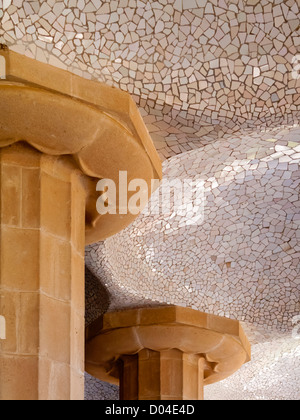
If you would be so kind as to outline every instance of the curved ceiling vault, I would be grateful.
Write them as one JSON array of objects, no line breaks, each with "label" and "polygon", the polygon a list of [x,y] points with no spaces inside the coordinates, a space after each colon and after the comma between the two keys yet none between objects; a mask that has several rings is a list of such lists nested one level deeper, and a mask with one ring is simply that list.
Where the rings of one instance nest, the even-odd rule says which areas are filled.
[{"label": "curved ceiling vault", "polygon": [[[259,134],[223,139],[199,149],[170,159],[164,165],[164,183],[169,179],[197,179],[200,173],[204,183],[204,218],[190,225],[190,201],[177,215],[176,208],[165,214],[153,215],[147,210],[126,230],[102,243],[94,245],[87,249],[87,264],[92,272],[105,283],[111,296],[111,309],[144,305],[145,298],[154,304],[163,302],[195,308],[203,311],[244,321],[246,334],[251,337],[254,350],[254,360],[239,373],[217,385],[207,387],[206,398],[246,398],[264,399],[297,397],[299,388],[295,371],[299,370],[299,342],[292,336],[293,322],[299,314],[299,266],[300,248],[299,244],[300,206],[299,194],[300,132],[298,127],[288,130],[275,130],[265,135]],[[157,201],[162,194],[162,187],[153,196],[150,203]],[[286,377],[284,390],[276,387]],[[236,392],[243,384],[248,384],[243,392]],[[286,366],[293,367],[288,377]],[[265,386],[259,384],[263,379]]]}]

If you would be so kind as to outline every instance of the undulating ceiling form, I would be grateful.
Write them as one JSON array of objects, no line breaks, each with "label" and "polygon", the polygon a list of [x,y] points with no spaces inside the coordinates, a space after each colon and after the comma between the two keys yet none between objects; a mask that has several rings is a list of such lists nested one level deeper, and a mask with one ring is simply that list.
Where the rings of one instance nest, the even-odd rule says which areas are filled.
[{"label": "undulating ceiling form", "polygon": [[[105,259],[99,265],[101,277],[109,280],[139,297],[197,307],[205,312],[226,316],[230,315],[242,320],[287,331],[291,325],[292,317],[299,314],[300,208],[299,186],[300,182],[300,127],[276,132],[220,140],[195,151],[172,158],[164,164],[164,180],[161,187],[152,198],[148,209],[139,219],[123,232],[90,249],[91,270],[97,269],[98,256],[94,257],[95,249],[99,248]],[[171,198],[170,208],[158,209],[158,197],[162,202],[170,197],[163,191],[164,185],[173,180],[202,180],[198,187],[203,190],[204,201],[202,206],[195,206],[196,194],[183,204],[176,202],[177,196]],[[118,301],[117,307],[123,303]]]},{"label": "undulating ceiling form", "polygon": [[166,158],[198,147],[227,133],[246,128],[266,127],[273,123],[290,123],[299,104],[299,84],[295,77],[295,58],[300,52],[299,20],[300,16],[298,0],[196,0],[68,0],[64,1],[48,0],[42,1],[0,0],[0,42],[6,43],[13,50],[89,78],[93,78],[118,87],[131,93],[138,104],[143,110],[146,122],[162,158]]},{"label": "undulating ceiling form", "polygon": [[[300,126],[282,130],[273,130],[266,134],[259,133],[246,136],[238,136],[222,139],[191,152],[174,157],[164,163],[164,180],[160,189],[152,197],[148,210],[123,232],[87,250],[87,263],[92,272],[105,283],[111,296],[111,309],[127,306],[135,307],[141,305],[144,299],[195,308],[205,312],[245,321],[246,332],[257,345],[253,362],[243,368],[242,372],[218,385],[208,387],[207,396],[217,396],[214,387],[219,391],[222,399],[222,386],[229,388],[225,394],[231,399],[236,391],[236,385],[241,388],[240,381],[245,383],[244,393],[238,393],[239,397],[274,398],[277,382],[285,375],[285,389],[280,389],[277,394],[287,398],[299,396],[299,379],[293,375],[299,366],[299,342],[293,336],[294,323],[299,314],[300,260],[300,196]],[[203,180],[198,186],[203,188],[203,207],[191,199],[182,204],[171,200],[170,212],[163,208],[156,214],[151,211],[151,201],[156,209],[158,202],[169,198],[163,191],[164,185],[173,180]],[[263,381],[269,385],[265,388],[258,384],[264,371]],[[287,366],[292,367],[291,376],[287,376]],[[127,295],[127,302],[122,298],[123,293]]]}]

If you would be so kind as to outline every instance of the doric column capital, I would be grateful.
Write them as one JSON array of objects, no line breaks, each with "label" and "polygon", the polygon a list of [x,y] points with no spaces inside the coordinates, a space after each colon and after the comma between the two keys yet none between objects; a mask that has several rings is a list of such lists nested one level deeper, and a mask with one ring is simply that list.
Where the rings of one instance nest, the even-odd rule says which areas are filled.
[{"label": "doric column capital", "polygon": [[95,191],[98,179],[109,179],[114,181],[118,190],[119,184],[119,171],[127,171],[127,180],[142,179],[147,182],[148,190],[144,192],[146,201],[150,196],[152,179],[162,179],[161,163],[150,137],[136,106],[128,94],[117,89],[80,78],[70,73],[35,61],[11,52],[0,52],[6,61],[6,79],[0,81],[0,147],[5,147],[21,141],[26,142],[42,153],[54,156],[69,155],[76,163],[78,168],[86,178],[87,201],[86,206],[87,217],[86,232],[86,240],[87,244],[102,240],[120,231],[133,221],[136,215],[130,214],[110,214],[100,216],[96,209],[96,201],[100,194]]},{"label": "doric column capital", "polygon": [[221,317],[202,313],[191,309],[174,306],[131,310],[113,313],[107,313],[99,323],[94,324],[88,332],[88,339],[86,347],[86,370],[91,374],[103,380],[118,384],[119,374],[116,365],[124,356],[141,354],[145,349],[160,354],[170,350],[176,349],[186,356],[197,356],[204,360],[203,373],[203,381],[204,385],[217,382],[231,375],[245,363],[249,361],[251,356],[250,345],[239,322]]}]

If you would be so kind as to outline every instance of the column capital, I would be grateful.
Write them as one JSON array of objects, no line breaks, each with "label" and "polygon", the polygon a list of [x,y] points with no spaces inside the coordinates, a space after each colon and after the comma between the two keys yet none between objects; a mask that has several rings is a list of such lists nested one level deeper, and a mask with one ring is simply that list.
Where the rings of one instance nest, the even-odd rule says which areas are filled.
[{"label": "column capital", "polygon": [[204,385],[211,384],[222,380],[236,372],[243,364],[250,361],[251,355],[250,345],[239,322],[238,321],[204,313],[192,309],[173,306],[130,310],[105,314],[103,318],[91,326],[87,333],[86,356],[86,370],[92,375],[102,380],[117,384],[119,379],[118,372],[116,365],[123,355],[133,355],[138,354],[145,349],[161,353],[173,349],[179,350],[186,355],[197,355],[204,359]]},{"label": "column capital", "polygon": [[87,220],[86,229],[86,243],[90,244],[104,239],[122,230],[135,219],[136,215],[128,214],[105,215],[100,216],[96,209],[96,201],[100,194],[95,191],[98,179],[109,179],[114,181],[118,190],[119,184],[119,171],[126,171],[128,180],[142,179],[147,182],[148,190],[144,192],[147,201],[151,194],[151,180],[162,178],[162,169],[160,160],[141,116],[129,94],[103,84],[83,79],[66,71],[44,64],[9,51],[1,51],[0,55],[6,60],[6,72],[5,79],[0,81],[0,112],[1,116],[0,133],[0,148],[6,147],[23,140],[40,152],[53,156],[70,155],[86,179],[87,200],[86,205]]}]

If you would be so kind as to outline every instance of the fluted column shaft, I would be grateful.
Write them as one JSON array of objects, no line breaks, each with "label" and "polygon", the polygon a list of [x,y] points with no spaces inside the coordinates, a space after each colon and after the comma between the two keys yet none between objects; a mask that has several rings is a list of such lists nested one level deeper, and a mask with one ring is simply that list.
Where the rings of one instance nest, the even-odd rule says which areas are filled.
[{"label": "fluted column shaft", "polygon": [[81,184],[81,175],[67,158],[51,157],[38,152],[28,146],[20,144],[14,146],[0,149],[0,199],[1,203],[0,222],[1,235],[0,312],[6,323],[6,340],[0,340],[0,400],[61,400],[84,399],[84,252],[85,230],[85,191]]},{"label": "fluted column shaft", "polygon": [[179,350],[155,351],[144,349],[137,354],[129,356],[123,356],[120,365],[120,398],[123,400],[203,400],[204,364],[204,359],[197,355],[188,355]]}]

